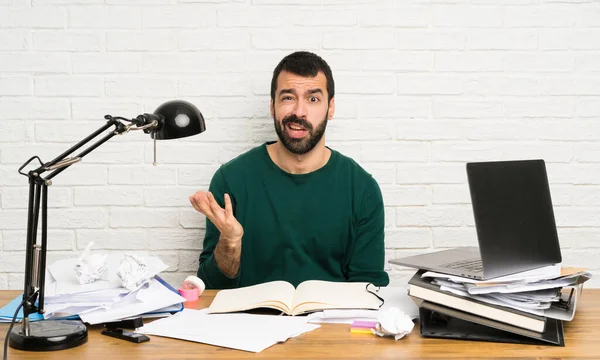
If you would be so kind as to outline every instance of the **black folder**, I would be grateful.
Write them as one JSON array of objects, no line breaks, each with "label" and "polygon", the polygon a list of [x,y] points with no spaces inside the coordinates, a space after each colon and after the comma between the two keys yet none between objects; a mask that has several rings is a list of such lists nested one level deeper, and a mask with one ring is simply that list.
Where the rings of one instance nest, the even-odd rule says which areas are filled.
[{"label": "black folder", "polygon": [[463,340],[495,342],[540,345],[565,346],[563,324],[561,320],[548,318],[544,332],[540,333],[492,320],[451,308],[421,300],[413,297],[419,307],[421,336],[435,338],[443,338]]},{"label": "black folder", "polygon": [[[468,297],[457,295],[451,292],[441,290],[441,287],[432,283],[431,279],[421,277],[424,271],[420,269],[409,281],[409,296],[413,297],[411,298],[438,304],[458,311],[465,312],[477,317],[482,317],[493,321],[497,321],[520,327],[530,331],[541,332],[545,330],[547,317],[536,315],[512,308],[495,304],[492,304]],[[455,298],[461,304],[456,304]],[[533,327],[532,320],[537,326]]]}]

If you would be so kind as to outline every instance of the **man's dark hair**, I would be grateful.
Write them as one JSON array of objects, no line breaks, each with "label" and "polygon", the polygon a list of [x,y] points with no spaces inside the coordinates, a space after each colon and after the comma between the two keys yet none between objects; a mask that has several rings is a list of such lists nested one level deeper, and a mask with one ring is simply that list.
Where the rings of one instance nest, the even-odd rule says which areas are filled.
[{"label": "man's dark hair", "polygon": [[309,77],[313,77],[317,75],[319,71],[323,72],[326,78],[326,84],[328,96],[328,102],[333,98],[335,90],[334,82],[331,69],[324,59],[313,53],[305,51],[298,51],[284,57],[274,69],[271,84],[271,99],[275,101],[275,94],[277,87],[277,80],[281,71],[286,71],[300,76]]}]

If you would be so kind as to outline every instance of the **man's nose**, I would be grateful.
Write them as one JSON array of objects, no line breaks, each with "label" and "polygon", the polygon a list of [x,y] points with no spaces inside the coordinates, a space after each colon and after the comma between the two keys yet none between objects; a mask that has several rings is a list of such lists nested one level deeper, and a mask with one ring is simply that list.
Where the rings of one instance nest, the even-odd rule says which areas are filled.
[{"label": "man's nose", "polygon": [[297,102],[293,112],[298,118],[304,118],[304,120],[307,116],[307,106],[304,101],[299,101]]}]

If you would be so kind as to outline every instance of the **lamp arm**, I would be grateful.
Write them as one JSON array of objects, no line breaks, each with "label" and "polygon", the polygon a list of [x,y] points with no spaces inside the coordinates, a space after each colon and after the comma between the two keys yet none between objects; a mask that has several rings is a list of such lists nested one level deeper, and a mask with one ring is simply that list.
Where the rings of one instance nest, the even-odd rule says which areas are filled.
[{"label": "lamp arm", "polygon": [[[205,131],[204,117],[195,106],[185,101],[170,101],[161,105],[151,114],[145,113],[131,119],[106,115],[106,124],[52,160],[45,163],[37,156],[33,156],[18,169],[19,173],[27,177],[29,182],[29,197],[27,215],[27,228],[25,272],[23,297],[9,328],[9,334],[5,341],[5,356],[7,340],[11,347],[21,350],[45,351],[66,349],[81,345],[87,341],[87,328],[80,320],[51,320],[30,323],[29,316],[35,312],[44,314],[44,303],[47,245],[48,211],[48,187],[52,184],[53,178],[72,165],[78,162],[89,153],[116,135],[133,130],[142,130],[154,140],[154,165],[156,165],[156,139],[164,140],[181,138],[198,134]],[[22,306],[22,326],[13,329],[13,325]],[[96,138],[112,126],[117,127],[100,138]],[[41,232],[41,245],[37,241],[38,231]],[[41,231],[38,227],[38,222],[41,215]],[[39,165],[32,164],[36,159]],[[78,149],[80,154],[73,155]],[[26,168],[35,170],[24,170]]]},{"label": "lamp arm", "polygon": [[[64,160],[52,166],[45,168],[49,170],[54,170],[43,178],[46,180],[50,180],[57,175],[69,167],[73,164],[80,161],[82,158],[119,133],[116,131],[109,133],[87,148],[81,152],[76,156],[66,161]],[[74,145],[75,149],[77,149],[77,145]]]},{"label": "lamp arm", "polygon": [[[23,330],[24,334],[29,334],[29,325],[28,316],[36,312],[44,314],[44,298],[47,240],[47,200],[48,186],[52,184],[51,179],[104,143],[114,136],[130,130],[133,125],[138,126],[132,129],[146,129],[156,127],[158,122],[154,121],[143,124],[129,120],[134,124],[126,125],[119,120],[128,120],[123,118],[106,115],[107,123],[91,134],[49,162],[43,164],[39,157],[35,156],[26,161],[19,169],[19,173],[29,178],[29,192],[27,222],[27,235],[23,305]],[[113,125],[116,129],[101,138],[80,153],[76,157],[66,158],[71,154],[94,139]],[[37,243],[37,235],[40,206],[42,211],[41,245]],[[26,173],[21,171],[36,158],[41,166]],[[53,171],[45,177],[40,176],[47,171]],[[35,305],[37,299],[38,305]]]}]

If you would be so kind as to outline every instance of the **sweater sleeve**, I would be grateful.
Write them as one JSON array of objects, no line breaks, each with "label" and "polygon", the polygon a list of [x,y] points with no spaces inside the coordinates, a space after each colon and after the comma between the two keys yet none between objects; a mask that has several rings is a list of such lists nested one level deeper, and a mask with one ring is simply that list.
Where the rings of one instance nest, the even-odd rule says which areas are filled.
[{"label": "sweater sleeve", "polygon": [[371,177],[368,182],[357,212],[355,238],[349,254],[348,281],[363,282],[370,282],[377,286],[387,286],[389,283],[389,276],[384,269],[385,261],[385,247],[384,240],[385,214],[382,193],[375,179]]},{"label": "sweater sleeve", "polygon": [[[214,250],[219,240],[220,232],[210,220],[206,217],[206,230],[203,245],[203,249],[199,258],[199,267],[196,275],[205,283],[207,289],[225,289],[234,288],[239,286],[240,275],[241,269],[235,278],[231,278],[225,275],[218,266],[214,257]],[[227,185],[221,169],[219,169],[214,175],[209,186],[209,190],[214,196],[219,205],[224,206],[224,194],[227,190]],[[234,208],[235,215],[235,205],[232,196],[232,204]]]}]

